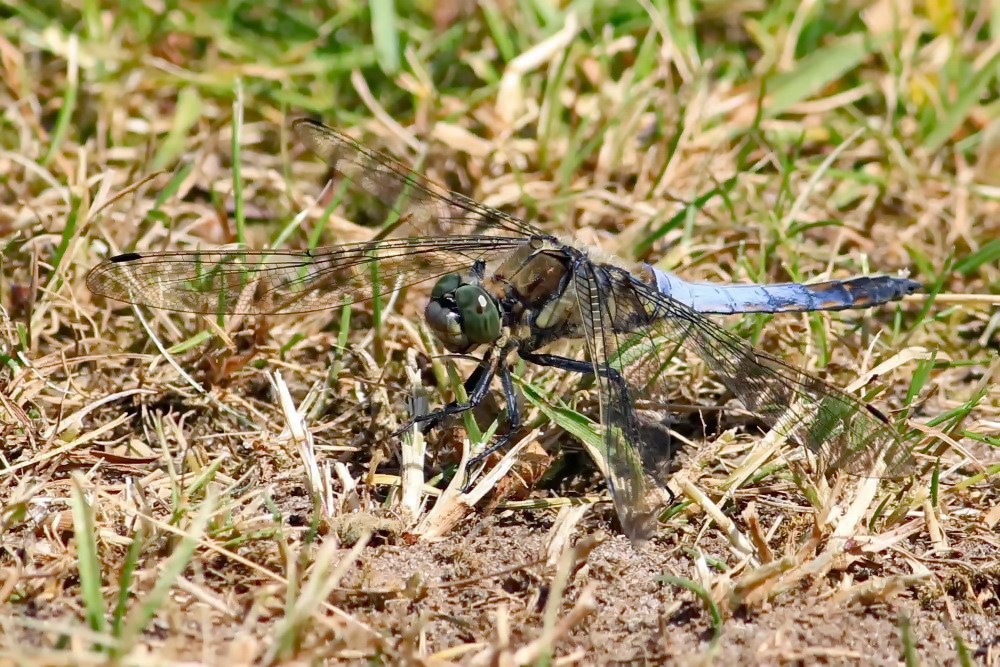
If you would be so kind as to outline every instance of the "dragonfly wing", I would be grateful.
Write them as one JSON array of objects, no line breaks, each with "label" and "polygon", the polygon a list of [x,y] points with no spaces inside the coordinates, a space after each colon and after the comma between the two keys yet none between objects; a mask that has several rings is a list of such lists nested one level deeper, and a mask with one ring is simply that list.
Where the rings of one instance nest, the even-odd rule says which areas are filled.
[{"label": "dragonfly wing", "polygon": [[520,247],[528,240],[490,236],[453,236],[455,237],[390,239],[322,248],[311,251],[274,250],[266,251],[232,250],[184,252],[130,253],[113,257],[99,264],[87,275],[87,285],[92,292],[121,301],[164,309],[199,313],[264,314],[282,314],[322,310],[388,293],[400,288],[466,269],[478,261],[490,261],[500,253]]},{"label": "dragonfly wing", "polygon": [[600,414],[608,473],[608,487],[624,532],[634,543],[642,543],[655,532],[658,511],[666,497],[666,466],[669,462],[670,445],[666,433],[647,422],[636,412],[632,386],[626,382],[625,368],[619,364],[618,350],[624,337],[614,330],[617,305],[609,295],[607,281],[608,275],[592,263],[583,261],[575,267],[574,287],[581,317],[588,354],[593,364],[599,390]]},{"label": "dragonfly wing", "polygon": [[522,220],[442,187],[386,155],[367,148],[331,127],[309,119],[299,119],[293,122],[293,128],[306,145],[329,164],[340,178],[355,190],[363,191],[375,199],[387,211],[385,223],[390,225],[383,233],[401,235],[497,234],[512,236],[532,236],[542,233]]},{"label": "dragonfly wing", "polygon": [[378,294],[468,268],[478,261],[493,261],[501,252],[519,247],[539,230],[516,218],[437,185],[389,157],[366,148],[330,127],[302,118],[292,125],[303,141],[330,164],[346,186],[365,200],[358,203],[364,216],[382,217],[383,230],[373,241],[302,251],[295,250],[130,253],[110,258],[93,269],[86,280],[91,291],[114,299],[166,309],[204,313],[276,314],[313,311],[364,300]]},{"label": "dragonfly wing", "polygon": [[615,305],[614,327],[617,331],[634,333],[624,340],[613,363],[621,368],[631,386],[656,391],[663,381],[665,358],[671,348],[683,347],[697,354],[746,407],[783,436],[806,447],[816,455],[824,472],[839,470],[866,477],[903,477],[913,471],[914,463],[911,454],[889,421],[871,406],[816,377],[756,349],[734,334],[720,327],[687,306],[661,293],[653,286],[636,279],[620,269],[607,268],[613,275],[611,297]]}]

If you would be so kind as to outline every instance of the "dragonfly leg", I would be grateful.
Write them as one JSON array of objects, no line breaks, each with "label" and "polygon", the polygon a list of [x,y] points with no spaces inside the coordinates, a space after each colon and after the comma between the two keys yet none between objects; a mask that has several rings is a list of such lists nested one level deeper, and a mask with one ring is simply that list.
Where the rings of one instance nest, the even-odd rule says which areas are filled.
[{"label": "dragonfly leg", "polygon": [[[461,412],[451,412],[448,410],[464,404],[453,402],[440,409],[418,418],[411,419],[398,433],[401,433],[419,422],[422,432],[426,433],[433,429],[438,427],[447,416]],[[472,396],[476,393],[476,389],[482,379],[482,375],[490,370],[486,367],[479,365],[465,381],[463,385],[466,396]],[[474,407],[469,400],[468,410]]]},{"label": "dragonfly leg", "polygon": [[519,430],[522,424],[522,417],[517,404],[517,398],[512,378],[509,369],[504,365],[497,368],[497,374],[501,382],[508,413],[508,430],[506,434],[499,436],[487,447],[470,460],[469,465],[474,466],[492,454],[504,448]]},{"label": "dragonfly leg", "polygon": [[[537,365],[547,366],[586,375],[594,375],[594,366],[591,362],[564,357],[558,355],[529,353],[521,352],[520,355],[524,360]],[[603,364],[600,368],[601,375],[616,383],[624,383],[624,379],[618,370]]]},{"label": "dragonfly leg", "polygon": [[493,378],[497,372],[496,364],[485,358],[484,363],[477,368],[464,384],[468,397],[466,402],[452,402],[439,409],[424,415],[419,415],[410,419],[397,431],[392,435],[398,435],[418,424],[425,425],[423,429],[428,430],[436,426],[447,417],[461,413],[476,407],[485,397]]}]

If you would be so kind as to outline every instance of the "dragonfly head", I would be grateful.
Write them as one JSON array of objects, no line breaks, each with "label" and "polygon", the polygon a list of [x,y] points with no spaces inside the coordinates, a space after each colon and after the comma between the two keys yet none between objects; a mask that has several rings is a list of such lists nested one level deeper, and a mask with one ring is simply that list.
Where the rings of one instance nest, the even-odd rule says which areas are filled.
[{"label": "dragonfly head", "polygon": [[464,353],[479,345],[493,343],[501,334],[501,316],[499,306],[494,298],[479,283],[467,280],[460,273],[451,273],[442,277],[435,285],[425,311],[426,320],[448,350],[458,353]]}]

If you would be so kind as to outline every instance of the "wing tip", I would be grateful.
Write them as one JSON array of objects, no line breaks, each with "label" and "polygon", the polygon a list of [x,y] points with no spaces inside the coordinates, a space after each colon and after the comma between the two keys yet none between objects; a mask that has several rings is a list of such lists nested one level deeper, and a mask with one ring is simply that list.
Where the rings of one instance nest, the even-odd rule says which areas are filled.
[{"label": "wing tip", "polygon": [[317,117],[303,116],[293,119],[292,124],[293,129],[305,126],[319,127],[323,129],[324,125]]},{"label": "wing tip", "polygon": [[128,253],[124,253],[110,257],[107,261],[113,263],[123,263],[136,261],[142,259],[143,255],[133,252]]}]

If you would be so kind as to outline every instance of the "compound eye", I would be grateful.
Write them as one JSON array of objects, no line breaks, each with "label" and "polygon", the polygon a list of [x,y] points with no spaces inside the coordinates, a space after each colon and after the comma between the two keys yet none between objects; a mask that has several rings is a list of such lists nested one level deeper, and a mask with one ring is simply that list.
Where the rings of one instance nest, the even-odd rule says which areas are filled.
[{"label": "compound eye", "polygon": [[428,324],[448,350],[455,352],[463,352],[469,349],[472,345],[462,330],[459,316],[457,312],[444,306],[440,302],[433,300],[428,302],[425,311],[425,318]]},{"label": "compound eye", "polygon": [[500,336],[501,328],[501,320],[499,306],[489,293],[478,285],[465,284],[455,289],[455,299],[461,319],[462,331],[469,340],[476,344],[488,344],[493,342]]},{"label": "compound eye", "polygon": [[430,295],[432,299],[440,299],[451,293],[455,292],[462,284],[461,276],[457,273],[449,273],[440,278],[435,284]]}]

